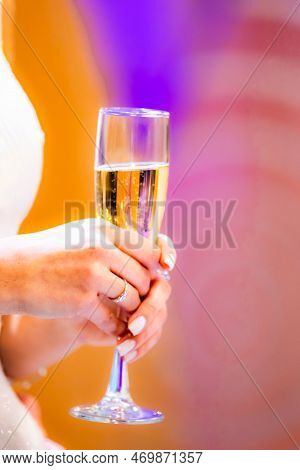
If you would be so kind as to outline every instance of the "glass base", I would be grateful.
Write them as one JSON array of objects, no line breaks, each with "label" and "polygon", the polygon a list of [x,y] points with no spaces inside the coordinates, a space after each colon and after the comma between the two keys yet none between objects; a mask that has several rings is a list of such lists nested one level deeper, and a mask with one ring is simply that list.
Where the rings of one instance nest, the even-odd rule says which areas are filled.
[{"label": "glass base", "polygon": [[161,422],[164,418],[163,414],[161,412],[139,407],[129,398],[122,397],[117,394],[112,395],[107,395],[99,402],[93,405],[76,406],[69,411],[72,417],[94,422],[117,424],[148,424]]}]

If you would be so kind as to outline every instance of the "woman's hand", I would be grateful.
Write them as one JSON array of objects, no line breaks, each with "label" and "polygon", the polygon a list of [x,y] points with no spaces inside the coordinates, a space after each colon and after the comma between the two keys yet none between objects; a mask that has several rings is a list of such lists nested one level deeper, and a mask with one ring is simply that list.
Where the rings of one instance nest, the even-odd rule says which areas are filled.
[{"label": "woman's hand", "polygon": [[121,356],[125,358],[126,362],[131,362],[141,357],[149,351],[157,342],[161,335],[163,326],[167,318],[167,308],[166,304],[171,292],[170,284],[166,281],[162,279],[153,281],[150,291],[137,310],[130,318],[128,323],[128,327],[130,334],[126,335],[119,343],[117,347]]},{"label": "woman's hand", "polygon": [[[93,233],[89,226],[91,221],[85,220],[81,226],[83,241],[81,248],[72,247],[70,242],[65,246],[66,231],[74,229],[70,224],[28,236],[20,236],[6,241],[6,253],[1,252],[7,276],[2,277],[2,282],[16,271],[15,280],[24,279],[24,286],[20,286],[20,291],[15,293],[21,313],[25,310],[27,314],[57,319],[45,319],[13,316],[7,317],[1,335],[1,356],[8,374],[12,377],[22,377],[31,374],[40,367],[46,367],[82,344],[101,345],[113,345],[126,330],[127,320],[130,333],[120,343],[121,353],[128,361],[137,359],[143,355],[157,342],[167,315],[166,302],[170,294],[170,285],[164,280],[154,280],[159,265],[170,270],[175,266],[176,254],[171,241],[165,235],[159,235],[158,248],[152,247],[151,242],[141,237],[135,232],[122,231],[107,223],[98,225]],[[117,305],[101,292],[104,275],[115,276],[117,272],[125,278],[125,273],[137,297],[136,304],[128,308],[128,300],[122,304],[121,315],[116,315]],[[59,318],[66,315],[73,318]],[[18,287],[18,282],[11,284]],[[142,303],[139,296],[143,296]]]},{"label": "woman's hand", "polygon": [[[148,352],[157,342],[161,335],[163,326],[167,318],[167,301],[171,293],[171,288],[169,283],[163,279],[157,279],[152,282],[148,295],[144,299],[139,307],[130,317],[128,323],[128,327],[129,333],[119,341],[118,348],[120,354],[125,358],[126,362],[131,362],[140,358]],[[160,234],[158,238],[157,243],[160,249],[160,265],[164,268],[170,271],[174,268],[176,260],[176,252],[170,238],[165,235]]]},{"label": "woman's hand", "polygon": [[49,317],[82,317],[91,321],[106,334],[120,334],[125,326],[112,313],[109,307],[103,302],[103,298],[116,298],[124,291],[124,278],[128,283],[128,294],[121,307],[130,312],[135,311],[141,303],[140,298],[148,293],[151,280],[157,270],[161,250],[136,232],[118,228],[107,222],[94,219],[86,219],[50,229],[42,232],[0,240],[0,311],[7,313],[25,312],[30,315]]},{"label": "woman's hand", "polygon": [[[3,316],[3,324],[0,337],[0,356],[3,367],[7,376],[15,380],[19,380],[33,376],[56,362],[61,360],[73,351],[82,345],[101,346],[111,346],[117,343],[117,333],[106,333],[89,320],[81,318],[62,318],[50,319],[21,315]],[[131,333],[125,336],[119,344],[120,351],[128,362],[140,358],[154,346],[158,340],[167,317],[166,301],[170,294],[170,285],[164,280],[156,280],[151,287],[149,294],[142,302],[139,308],[130,318],[128,326]],[[107,307],[111,309],[111,313],[114,314],[115,305],[107,300],[103,300]],[[125,323],[120,322],[123,328],[122,333],[126,328]],[[129,314],[124,311],[121,311],[125,317]]]},{"label": "woman's hand", "polygon": [[6,375],[12,379],[17,380],[38,376],[39,371],[43,371],[52,364],[63,359],[63,358],[82,345],[86,344],[96,346],[108,346],[116,344],[117,338],[115,335],[105,333],[101,330],[93,323],[85,319],[79,318],[64,318],[48,319],[22,315],[10,315],[3,318],[3,322],[0,339],[0,351],[1,363],[5,371]]}]

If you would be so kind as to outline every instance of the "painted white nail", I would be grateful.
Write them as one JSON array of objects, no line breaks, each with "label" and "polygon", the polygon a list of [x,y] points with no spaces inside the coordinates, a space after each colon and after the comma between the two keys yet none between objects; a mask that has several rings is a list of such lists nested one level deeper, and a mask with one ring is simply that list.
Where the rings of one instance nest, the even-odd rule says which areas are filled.
[{"label": "painted white nail", "polygon": [[134,359],[137,355],[137,351],[133,351],[129,353],[125,356],[125,359],[124,357],[125,362],[129,362]]},{"label": "painted white nail", "polygon": [[127,340],[117,346],[117,349],[120,355],[123,356],[124,356],[128,353],[135,347],[136,343],[134,340]]},{"label": "painted white nail", "polygon": [[134,336],[138,335],[144,328],[146,324],[146,318],[143,316],[139,316],[128,325],[128,327],[131,332]]},{"label": "painted white nail", "polygon": [[170,271],[174,269],[175,263],[175,256],[173,254],[169,254],[165,259],[164,257],[164,262],[168,267]]}]

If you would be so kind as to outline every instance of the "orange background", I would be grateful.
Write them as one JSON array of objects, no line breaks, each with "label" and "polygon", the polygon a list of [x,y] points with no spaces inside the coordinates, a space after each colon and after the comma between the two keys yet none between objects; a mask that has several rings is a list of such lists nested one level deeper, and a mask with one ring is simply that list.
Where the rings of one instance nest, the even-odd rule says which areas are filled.
[{"label": "orange background", "polygon": [[[173,294],[170,303],[170,319],[161,342],[147,357],[130,367],[133,396],[139,404],[161,408],[166,414],[165,422],[156,426],[120,427],[91,424],[74,420],[68,416],[69,406],[97,400],[106,388],[112,354],[111,350],[86,348],[65,359],[39,396],[45,426],[50,436],[70,449],[129,448],[294,448],[300,440],[300,374],[299,205],[300,103],[299,99],[300,15],[298,10],[278,36],[278,32],[297,3],[292,0],[255,0],[251,2],[190,0],[144,1],[140,9],[133,9],[134,0],[123,3],[122,15],[117,12],[123,2],[98,2],[92,0],[18,0],[5,3],[16,24],[5,15],[5,51],[16,75],[34,105],[46,136],[43,177],[34,206],[22,226],[22,232],[38,230],[64,222],[64,202],[70,199],[88,204],[93,198],[93,173],[94,141],[98,108],[104,105],[164,106],[170,102],[171,120],[171,164],[169,200],[182,199],[189,205],[198,199],[227,201],[233,199],[238,203],[230,224],[238,247],[234,250],[213,245],[201,250],[189,245],[178,252],[178,268],[172,276]],[[146,6],[151,13],[139,30],[150,31],[149,41],[144,46],[126,26],[131,14],[142,15]],[[185,230],[199,231],[208,221],[195,217]],[[125,23],[123,40],[118,40],[115,18]],[[175,238],[181,234],[183,224],[178,218],[171,234]],[[193,161],[195,165],[177,188],[186,169]],[[31,389],[37,395],[44,384],[42,380]],[[136,101],[129,99],[129,89],[140,94]],[[158,84],[156,97],[148,90],[154,82]],[[131,60],[137,49],[140,54],[138,61]],[[126,17],[124,7],[132,8]],[[200,159],[193,160],[201,149]],[[155,51],[148,61],[149,50]],[[83,13],[90,8],[90,17]],[[115,16],[108,16],[109,7]]]},{"label": "orange background", "polygon": [[[5,4],[16,24],[4,13],[5,52],[16,76],[26,91],[36,109],[42,127],[45,133],[44,164],[42,181],[33,208],[21,227],[21,233],[31,232],[64,223],[64,201],[82,201],[88,211],[94,196],[93,177],[94,143],[99,107],[107,105],[107,93],[100,73],[95,68],[89,47],[87,33],[80,21],[79,15],[71,1],[59,0],[22,0],[15,3],[9,2]],[[39,397],[43,415],[43,421],[49,436],[69,449],[123,448],[145,448],[150,443],[157,448],[168,444],[159,428],[144,427],[143,432],[138,428],[130,427],[130,432],[124,432],[123,427],[101,426],[78,421],[68,416],[68,409],[76,404],[94,402],[104,393],[108,381],[113,349],[86,348],[65,359]],[[132,375],[134,383],[134,395],[140,403],[162,407],[163,401],[158,378],[156,381],[152,355],[150,361],[146,358],[142,363],[132,366]],[[45,383],[41,381],[32,387],[32,392],[37,395]],[[90,213],[79,213],[80,217],[89,217]],[[167,426],[171,432],[173,423],[169,421]],[[153,355],[159,358],[159,348]]]}]

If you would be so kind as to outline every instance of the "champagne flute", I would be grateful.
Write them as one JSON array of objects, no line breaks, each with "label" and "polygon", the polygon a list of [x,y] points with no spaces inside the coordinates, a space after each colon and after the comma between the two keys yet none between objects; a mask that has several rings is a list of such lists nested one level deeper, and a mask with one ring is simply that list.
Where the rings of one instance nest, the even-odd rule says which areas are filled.
[{"label": "champagne flute", "polygon": [[[96,208],[98,217],[105,219],[113,224],[123,228],[133,228],[146,237],[152,237],[155,241],[163,216],[167,190],[169,166],[169,138],[168,134],[169,124],[169,112],[140,108],[102,108],[99,113],[95,165]],[[116,349],[114,357],[109,383],[105,396],[97,404],[72,407],[70,412],[72,416],[90,421],[118,424],[142,424],[160,422],[163,418],[163,414],[159,411],[143,408],[135,404],[130,396],[128,378],[127,365]]]}]

